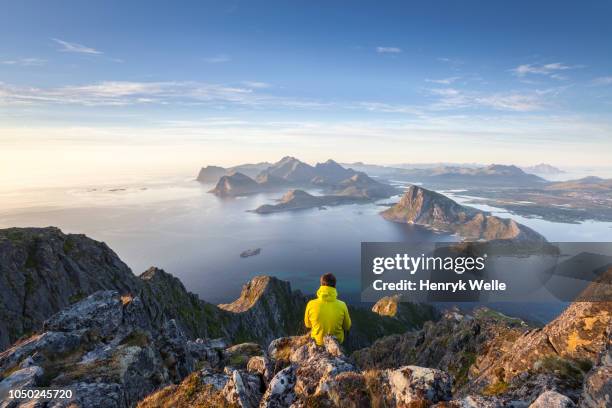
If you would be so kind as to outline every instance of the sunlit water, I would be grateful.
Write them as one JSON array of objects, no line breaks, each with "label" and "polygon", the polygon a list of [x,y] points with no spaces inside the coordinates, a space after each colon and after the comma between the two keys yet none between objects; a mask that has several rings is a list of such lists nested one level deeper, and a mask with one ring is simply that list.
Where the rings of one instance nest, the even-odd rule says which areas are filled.
[{"label": "sunlit water", "polygon": [[[243,284],[255,275],[266,274],[289,280],[293,287],[312,294],[318,285],[318,277],[325,272],[334,272],[339,278],[339,291],[342,297],[351,301],[359,300],[360,272],[360,242],[365,241],[449,241],[457,238],[432,232],[421,227],[387,222],[378,213],[387,207],[374,204],[352,205],[266,215],[261,215],[246,211],[267,203],[273,203],[282,193],[261,194],[237,199],[220,199],[207,192],[213,186],[200,184],[190,179],[181,178],[157,182],[147,182],[119,185],[13,191],[0,193],[0,227],[25,226],[56,226],[69,233],[83,233],[94,239],[104,241],[138,274],[152,266],[160,267],[180,278],[187,288],[204,299],[216,303],[231,301],[238,295]],[[514,218],[538,231],[551,241],[608,241],[612,233],[612,223],[590,222],[579,224],[562,224],[511,215],[502,210],[485,206],[476,206],[502,216]],[[242,259],[239,254],[249,248],[262,248],[260,255]],[[468,200],[456,191],[445,193],[461,202]],[[554,307],[552,312],[542,313],[540,319],[545,320],[554,315],[560,307]],[[397,197],[380,202],[396,201]]]}]

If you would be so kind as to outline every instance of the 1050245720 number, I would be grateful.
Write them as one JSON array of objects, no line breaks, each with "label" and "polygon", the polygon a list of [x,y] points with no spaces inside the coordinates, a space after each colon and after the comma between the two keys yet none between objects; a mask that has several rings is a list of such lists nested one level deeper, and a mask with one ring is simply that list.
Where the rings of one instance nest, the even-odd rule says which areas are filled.
[{"label": "1050245720 number", "polygon": [[10,389],[8,392],[8,398],[18,400],[27,399],[46,400],[69,399],[73,398],[73,391],[70,389],[52,389],[35,388],[31,389]]}]

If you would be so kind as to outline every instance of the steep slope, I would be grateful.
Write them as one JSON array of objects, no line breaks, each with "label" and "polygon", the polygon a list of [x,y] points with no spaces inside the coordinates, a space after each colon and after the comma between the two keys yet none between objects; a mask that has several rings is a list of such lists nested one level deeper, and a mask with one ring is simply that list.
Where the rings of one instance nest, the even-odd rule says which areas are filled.
[{"label": "steep slope", "polygon": [[236,196],[252,194],[260,191],[261,187],[256,181],[245,175],[239,172],[237,172],[230,175],[226,175],[221,177],[214,188],[210,192],[221,197]]},{"label": "steep slope", "polygon": [[402,198],[396,205],[381,213],[384,218],[393,222],[417,224],[444,231],[458,234],[466,240],[483,240],[490,241],[494,240],[545,241],[544,237],[529,228],[510,219],[500,218],[479,210],[459,204],[441,194],[416,186],[410,186]]},{"label": "steep slope", "polygon": [[302,322],[306,299],[299,291],[292,291],[289,283],[270,276],[257,276],[243,286],[240,297],[230,304],[221,304],[217,306],[224,311],[231,312],[234,323],[229,327],[232,332],[232,338],[235,342],[250,341],[256,341],[262,344],[268,344],[272,339],[279,337],[279,333],[296,334],[304,331]]},{"label": "steep slope", "polygon": [[140,289],[140,283],[130,270],[106,244],[92,240],[83,235],[63,234],[58,228],[12,228],[0,230],[0,351],[23,335],[39,329],[45,319],[74,302],[98,290],[113,289],[121,293],[136,292]]}]

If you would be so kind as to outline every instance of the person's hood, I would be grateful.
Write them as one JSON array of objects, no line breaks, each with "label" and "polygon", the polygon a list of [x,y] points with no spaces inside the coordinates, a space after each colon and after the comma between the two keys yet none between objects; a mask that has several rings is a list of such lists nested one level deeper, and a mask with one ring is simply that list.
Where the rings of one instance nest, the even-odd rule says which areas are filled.
[{"label": "person's hood", "polygon": [[324,302],[331,302],[336,300],[337,296],[337,292],[335,288],[334,287],[326,286],[320,286],[320,287],[317,292],[317,298],[323,301]]}]

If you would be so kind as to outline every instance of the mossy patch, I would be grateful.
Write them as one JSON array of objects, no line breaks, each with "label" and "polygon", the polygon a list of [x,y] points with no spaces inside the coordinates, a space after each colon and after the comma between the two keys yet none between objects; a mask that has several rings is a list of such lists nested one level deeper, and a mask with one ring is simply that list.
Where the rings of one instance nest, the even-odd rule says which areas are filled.
[{"label": "mossy patch", "polygon": [[508,390],[509,384],[502,380],[498,380],[498,381],[487,386],[483,391],[483,395],[488,396],[497,396],[502,394]]}]

